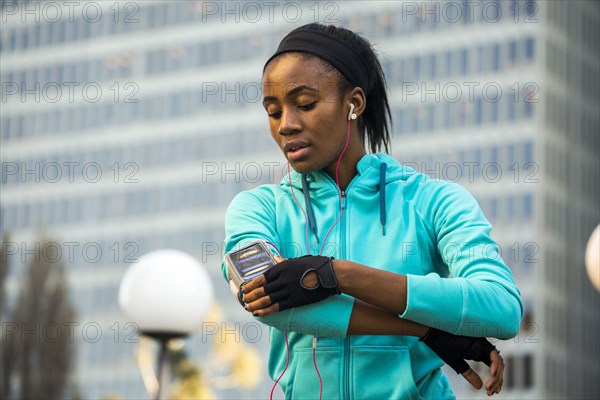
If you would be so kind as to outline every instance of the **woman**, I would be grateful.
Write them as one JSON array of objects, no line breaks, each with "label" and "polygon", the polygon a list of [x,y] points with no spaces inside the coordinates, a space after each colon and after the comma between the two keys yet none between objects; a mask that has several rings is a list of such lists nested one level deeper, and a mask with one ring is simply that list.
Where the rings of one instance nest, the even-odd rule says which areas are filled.
[{"label": "woman", "polygon": [[273,268],[243,286],[245,308],[271,327],[270,376],[279,382],[287,398],[367,398],[390,399],[421,398],[444,399],[455,397],[440,368],[445,361],[478,389],[483,384],[463,359],[478,360],[490,365],[491,375],[485,384],[488,396],[501,391],[504,362],[484,336],[506,339],[516,335],[522,315],[522,300],[509,270],[498,255],[498,246],[489,236],[491,228],[475,201],[461,186],[428,178],[377,150],[388,151],[390,139],[390,116],[384,78],[378,59],[368,41],[343,28],[310,24],[290,32],[264,67],[262,90],[271,134],[292,167],[280,185],[265,185],[239,194],[232,202],[226,216],[226,252],[256,239],[270,243],[282,256]]}]

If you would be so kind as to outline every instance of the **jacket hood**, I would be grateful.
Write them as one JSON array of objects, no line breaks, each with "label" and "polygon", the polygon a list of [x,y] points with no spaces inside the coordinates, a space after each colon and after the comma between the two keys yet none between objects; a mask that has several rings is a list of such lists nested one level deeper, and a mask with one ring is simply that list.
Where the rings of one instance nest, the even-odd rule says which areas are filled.
[{"label": "jacket hood", "polygon": [[[382,153],[366,154],[357,164],[357,174],[352,180],[346,190],[353,190],[374,193],[379,192],[380,223],[382,228],[382,235],[385,235],[385,228],[387,221],[386,196],[386,188],[389,183],[397,181],[406,181],[417,172],[411,167],[402,165],[389,155]],[[307,174],[301,174],[295,171],[290,171],[289,175],[282,180],[281,185],[285,187],[291,187],[295,190],[301,191],[303,195],[307,221],[311,230],[318,240],[316,224],[311,199],[320,201],[330,197],[339,195],[339,190],[335,181],[327,173],[320,171]]]},{"label": "jacket hood", "polygon": [[[385,176],[385,184],[397,181],[405,181],[417,173],[414,168],[400,164],[396,159],[384,153],[377,153],[373,154],[366,154],[357,164],[357,175],[348,186],[354,188],[359,187],[363,190],[379,190],[381,170],[381,164],[383,163],[387,165]],[[332,184],[334,190],[336,185],[334,180],[323,171],[317,171],[306,174],[306,179],[310,185],[310,189],[313,195]],[[291,168],[290,177],[285,175],[280,184],[285,187],[289,187],[291,178],[293,189],[303,190],[302,175]]]}]

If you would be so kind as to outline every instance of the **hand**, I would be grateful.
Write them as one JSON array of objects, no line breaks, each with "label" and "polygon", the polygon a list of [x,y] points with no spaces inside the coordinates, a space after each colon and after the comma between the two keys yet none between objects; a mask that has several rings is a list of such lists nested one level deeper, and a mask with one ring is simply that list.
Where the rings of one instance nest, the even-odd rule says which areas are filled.
[{"label": "hand", "polygon": [[455,335],[431,327],[427,334],[419,340],[426,344],[445,362],[458,373],[462,375],[471,385],[479,390],[483,385],[482,380],[476,372],[470,368],[468,364],[465,360],[471,360],[483,362],[490,368],[491,374],[486,383],[486,391],[488,396],[492,395],[500,392],[503,382],[503,377],[504,365],[503,360],[496,349],[487,339],[483,338],[470,337]]},{"label": "hand", "polygon": [[[490,354],[491,363],[490,368],[491,375],[488,378],[485,386],[487,395],[491,396],[496,393],[500,393],[503,383],[504,362],[497,349],[493,349]],[[473,369],[469,368],[466,372],[460,373],[471,385],[477,389],[481,389],[483,385],[482,379],[480,377]]]},{"label": "hand", "polygon": [[246,309],[256,316],[264,316],[274,312],[318,302],[332,295],[340,293],[338,288],[330,257],[306,255],[302,257],[284,260],[272,267],[262,275],[242,286],[242,290],[244,293],[243,300],[246,304]]}]

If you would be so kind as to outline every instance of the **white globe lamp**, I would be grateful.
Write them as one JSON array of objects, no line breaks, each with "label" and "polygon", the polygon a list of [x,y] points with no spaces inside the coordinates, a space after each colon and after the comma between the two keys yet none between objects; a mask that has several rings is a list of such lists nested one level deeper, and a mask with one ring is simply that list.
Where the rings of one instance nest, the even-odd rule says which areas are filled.
[{"label": "white globe lamp", "polygon": [[588,276],[592,284],[596,289],[596,290],[600,291],[600,225],[598,225],[592,233],[589,239],[586,247],[585,260],[586,268]]},{"label": "white globe lamp", "polygon": [[159,389],[156,398],[160,399],[163,385],[167,346],[171,339],[184,337],[200,327],[211,305],[213,297],[213,289],[210,277],[206,271],[195,258],[186,253],[176,250],[164,249],[150,252],[140,257],[139,261],[129,267],[122,279],[119,290],[119,306],[125,315],[137,324],[140,333],[158,340],[160,345],[158,368]]}]

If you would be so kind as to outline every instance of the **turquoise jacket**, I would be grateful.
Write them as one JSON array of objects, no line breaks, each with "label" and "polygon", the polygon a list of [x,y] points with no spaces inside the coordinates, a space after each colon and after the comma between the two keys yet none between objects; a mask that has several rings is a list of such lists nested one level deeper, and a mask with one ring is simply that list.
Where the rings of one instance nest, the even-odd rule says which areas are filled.
[{"label": "turquoise jacket", "polygon": [[[323,254],[406,275],[408,287],[406,310],[400,317],[460,335],[494,337],[507,340],[517,334],[523,310],[522,302],[510,270],[501,259],[498,246],[490,237],[491,227],[474,198],[459,185],[431,178],[399,163],[389,155],[377,153],[364,156],[357,165],[357,173],[342,197],[343,214],[325,241]],[[316,358],[323,385],[323,399],[443,399],[455,398],[448,381],[441,371],[442,362],[427,346],[410,336],[345,336],[355,299],[346,295],[339,295],[311,305],[282,311],[259,319],[270,326],[271,344],[268,367],[271,378],[276,379],[285,368],[287,355],[283,330],[287,331],[290,350],[289,367],[279,382],[287,398],[319,398],[319,384],[312,357],[312,337],[317,336]],[[257,238],[273,243],[285,257],[295,257],[307,254],[307,236],[311,254],[318,254],[326,235],[340,215],[340,198],[334,180],[323,172],[301,175],[292,170],[291,177],[295,200],[287,177],[278,185],[264,185],[237,195],[227,210],[225,253]],[[223,273],[227,279],[226,267],[222,264]]]}]

